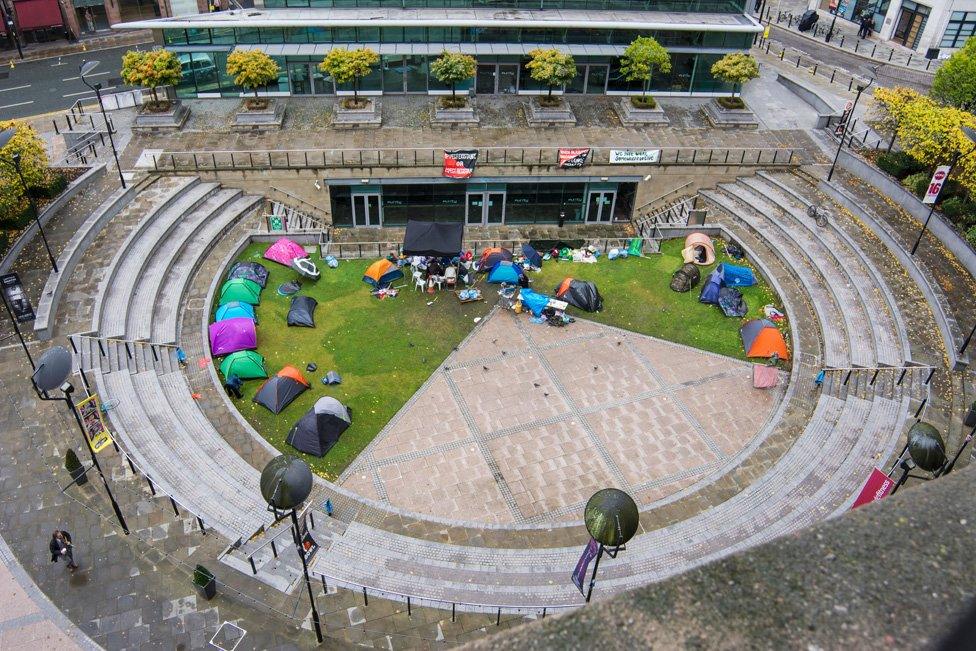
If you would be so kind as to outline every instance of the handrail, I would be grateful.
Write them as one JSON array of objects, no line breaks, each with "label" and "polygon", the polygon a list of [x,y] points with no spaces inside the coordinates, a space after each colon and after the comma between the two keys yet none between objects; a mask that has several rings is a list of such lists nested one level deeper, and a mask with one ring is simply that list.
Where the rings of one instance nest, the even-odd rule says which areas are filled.
[{"label": "handrail", "polygon": [[[303,205],[308,207],[313,212],[321,212],[321,208],[302,198],[288,191],[273,185],[268,188],[271,191],[277,192],[287,197],[291,200],[296,201]],[[324,215],[311,215],[324,219]]]},{"label": "handrail", "polygon": [[634,213],[639,213],[643,209],[652,204],[691,185],[693,184],[693,181],[689,181],[669,191],[654,198],[635,208]]}]

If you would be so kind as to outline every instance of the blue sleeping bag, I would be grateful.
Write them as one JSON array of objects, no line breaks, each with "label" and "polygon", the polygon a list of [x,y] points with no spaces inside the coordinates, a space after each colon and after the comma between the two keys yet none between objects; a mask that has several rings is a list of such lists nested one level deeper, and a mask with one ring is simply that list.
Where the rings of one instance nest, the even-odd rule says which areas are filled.
[{"label": "blue sleeping bag", "polygon": [[721,273],[724,286],[729,287],[744,287],[756,285],[756,279],[751,269],[747,267],[728,264],[729,263],[720,263],[716,270]]}]

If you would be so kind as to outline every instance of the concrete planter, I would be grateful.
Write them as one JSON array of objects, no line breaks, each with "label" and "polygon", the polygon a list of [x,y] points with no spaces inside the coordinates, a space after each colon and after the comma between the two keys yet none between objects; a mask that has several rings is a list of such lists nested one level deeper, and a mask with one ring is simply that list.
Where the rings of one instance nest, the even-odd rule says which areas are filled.
[{"label": "concrete planter", "polygon": [[285,105],[274,100],[269,100],[268,106],[264,109],[257,110],[247,109],[245,100],[235,115],[233,130],[246,132],[270,130],[276,130],[282,127],[285,111]]},{"label": "concrete planter", "polygon": [[472,99],[467,98],[467,105],[462,108],[441,108],[439,99],[434,101],[431,116],[431,126],[438,127],[476,126],[481,122],[476,114]]},{"label": "concrete planter", "polygon": [[181,129],[189,117],[190,109],[179,100],[173,100],[168,111],[162,112],[149,112],[144,108],[138,113],[132,126],[133,131],[155,132],[160,131],[172,131]]},{"label": "concrete planter", "polygon": [[669,120],[665,114],[663,108],[658,104],[654,109],[644,109],[635,107],[632,103],[630,97],[622,97],[614,106],[622,123],[626,126],[663,125],[669,125]]},{"label": "concrete planter", "polygon": [[575,126],[577,122],[575,114],[571,106],[565,99],[561,99],[560,106],[550,108],[541,106],[537,98],[533,98],[528,102],[526,116],[529,126],[544,127]]},{"label": "concrete planter", "polygon": [[734,128],[755,129],[759,126],[757,118],[753,112],[747,108],[741,109],[727,109],[721,106],[716,99],[705,104],[701,111],[712,127],[719,128]]},{"label": "concrete planter", "polygon": [[347,109],[342,107],[341,101],[335,103],[333,111],[333,127],[339,129],[372,128],[379,128],[382,122],[381,111],[381,101],[373,99],[367,99],[367,105],[360,109]]}]

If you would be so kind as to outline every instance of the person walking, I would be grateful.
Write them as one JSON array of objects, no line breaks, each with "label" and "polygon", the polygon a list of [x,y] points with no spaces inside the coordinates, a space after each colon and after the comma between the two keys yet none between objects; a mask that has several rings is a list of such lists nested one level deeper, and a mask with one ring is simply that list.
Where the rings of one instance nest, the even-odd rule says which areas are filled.
[{"label": "person walking", "polygon": [[69,571],[73,572],[78,569],[78,565],[74,562],[73,555],[73,547],[70,535],[67,531],[61,530],[54,530],[49,546],[49,550],[52,556],[50,561],[57,562],[61,557],[66,560]]}]

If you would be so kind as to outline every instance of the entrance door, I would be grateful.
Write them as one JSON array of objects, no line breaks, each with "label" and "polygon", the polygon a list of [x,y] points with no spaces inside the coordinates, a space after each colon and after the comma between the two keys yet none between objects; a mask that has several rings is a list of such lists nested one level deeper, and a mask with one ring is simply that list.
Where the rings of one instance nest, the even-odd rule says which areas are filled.
[{"label": "entrance door", "polygon": [[382,223],[380,207],[380,195],[376,194],[352,194],[353,208],[353,225],[359,227],[380,226]]},{"label": "entrance door", "polygon": [[476,94],[483,94],[488,95],[495,94],[496,90],[496,72],[497,66],[494,64],[481,64],[477,66],[476,83]]},{"label": "entrance door", "polygon": [[288,74],[292,95],[308,95],[313,94],[313,90],[311,82],[307,63],[288,63]]},{"label": "entrance door", "polygon": [[892,35],[892,40],[912,49],[916,47],[930,12],[930,8],[910,1],[905,0],[902,5],[897,23]]},{"label": "entrance door", "polygon": [[596,222],[604,223],[611,222],[616,191],[590,191],[588,197],[586,221],[591,223]]},{"label": "entrance door", "polygon": [[518,82],[519,64],[498,64],[498,84],[497,93],[502,94],[517,94],[518,86]]},{"label": "entrance door", "polygon": [[609,75],[609,66],[605,65],[589,65],[588,68],[585,94],[605,94],[606,91],[607,79]]},{"label": "entrance door", "polygon": [[505,204],[506,196],[504,192],[478,192],[467,194],[466,205],[466,224],[483,225],[500,224],[504,222]]}]

